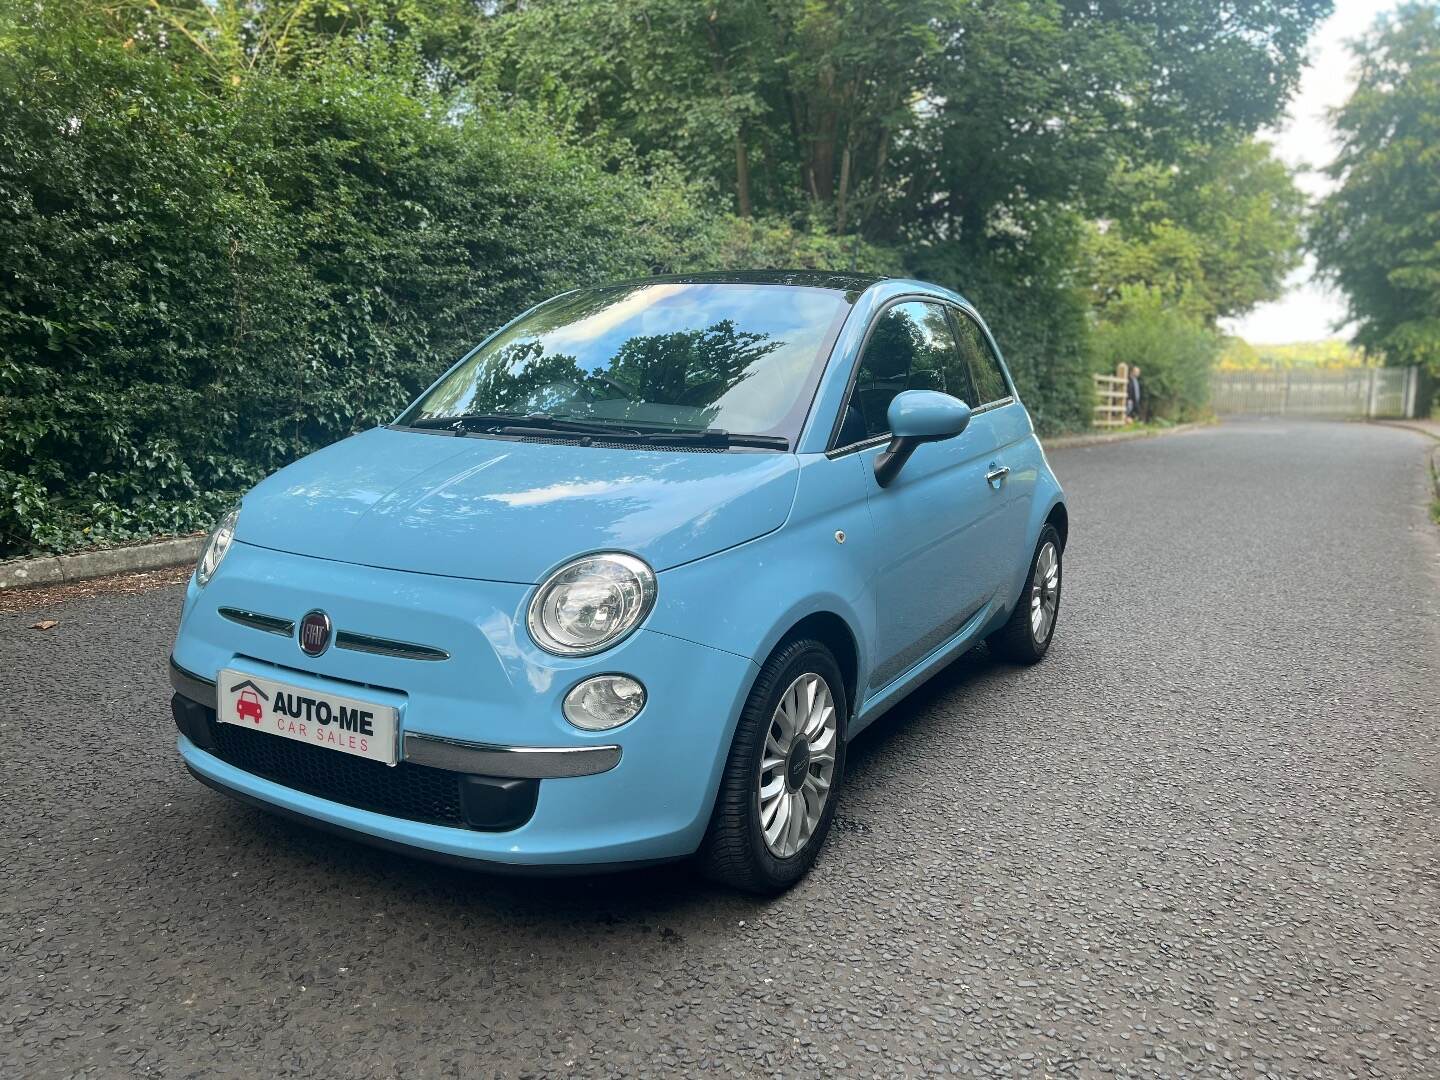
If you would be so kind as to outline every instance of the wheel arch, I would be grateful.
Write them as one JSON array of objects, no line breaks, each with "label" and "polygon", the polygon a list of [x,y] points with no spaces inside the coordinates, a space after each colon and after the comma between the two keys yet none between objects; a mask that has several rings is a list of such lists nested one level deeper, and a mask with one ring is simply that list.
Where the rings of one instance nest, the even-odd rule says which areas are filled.
[{"label": "wheel arch", "polygon": [[811,613],[800,619],[781,635],[766,655],[765,660],[790,642],[808,637],[819,641],[829,649],[841,670],[847,702],[848,717],[854,717],[857,706],[856,697],[859,673],[859,650],[854,632],[845,619],[834,611],[820,610]]},{"label": "wheel arch", "polygon": [[1046,516],[1045,523],[1053,525],[1059,534],[1062,552],[1068,543],[1068,510],[1063,500],[1055,503]]}]

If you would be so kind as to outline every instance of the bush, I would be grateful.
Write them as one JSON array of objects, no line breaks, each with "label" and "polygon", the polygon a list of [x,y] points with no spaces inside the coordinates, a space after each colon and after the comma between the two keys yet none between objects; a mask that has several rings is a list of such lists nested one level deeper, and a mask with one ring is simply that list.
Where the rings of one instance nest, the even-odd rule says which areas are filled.
[{"label": "bush", "polygon": [[1148,418],[1184,422],[1205,415],[1209,399],[1210,374],[1220,354],[1223,340],[1197,320],[1167,306],[1157,290],[1123,286],[1120,298],[1106,309],[1105,321],[1096,328],[1090,341],[1094,371],[1113,374],[1119,362],[1141,366]]},{"label": "bush", "polygon": [[544,297],[577,284],[661,271],[719,243],[725,227],[692,208],[700,202],[673,177],[656,182],[602,168],[596,156],[553,135],[536,117],[428,96],[405,75],[325,63],[299,78],[257,74],[237,87],[210,84],[180,66],[91,32],[51,27],[9,36],[0,47],[0,284],[0,556],[204,528],[241,491],[282,464],[353,431],[389,419],[435,375],[495,326]]}]

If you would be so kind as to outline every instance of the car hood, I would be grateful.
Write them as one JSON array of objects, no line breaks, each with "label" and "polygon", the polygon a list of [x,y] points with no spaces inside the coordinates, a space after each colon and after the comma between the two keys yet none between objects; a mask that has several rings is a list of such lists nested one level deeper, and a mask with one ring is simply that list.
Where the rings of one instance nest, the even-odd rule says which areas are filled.
[{"label": "car hood", "polygon": [[533,584],[570,557],[597,550],[624,550],[638,555],[658,571],[718,552],[781,527],[793,502],[798,465],[789,453],[700,452],[588,446],[443,435],[378,428],[347,439],[296,462],[265,480],[245,497],[235,537],[241,542],[293,553],[386,568],[467,578]]}]

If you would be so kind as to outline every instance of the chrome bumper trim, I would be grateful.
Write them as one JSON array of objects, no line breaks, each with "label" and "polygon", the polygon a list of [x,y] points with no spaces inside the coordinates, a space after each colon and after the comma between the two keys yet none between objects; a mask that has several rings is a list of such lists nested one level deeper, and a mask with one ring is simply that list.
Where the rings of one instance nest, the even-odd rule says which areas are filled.
[{"label": "chrome bumper trim", "polygon": [[439,768],[502,778],[539,779],[588,776],[606,772],[614,768],[621,760],[621,748],[617,745],[574,747],[512,747],[466,742],[407,732],[404,741],[404,756],[406,760]]},{"label": "chrome bumper trim", "polygon": [[[622,752],[619,745],[568,747],[517,747],[468,742],[414,733],[405,733],[402,758],[415,763],[467,774],[516,779],[550,779],[594,775],[606,772],[618,765]],[[172,657],[169,663],[169,680],[176,693],[214,710],[217,706],[216,683],[180,667]]]}]

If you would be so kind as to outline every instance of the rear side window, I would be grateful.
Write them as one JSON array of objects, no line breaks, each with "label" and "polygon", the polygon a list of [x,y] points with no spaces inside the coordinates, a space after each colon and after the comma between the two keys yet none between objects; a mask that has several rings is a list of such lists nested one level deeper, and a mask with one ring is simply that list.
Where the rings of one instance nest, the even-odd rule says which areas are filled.
[{"label": "rear side window", "polygon": [[903,390],[930,389],[942,391],[973,404],[974,398],[969,369],[959,349],[944,307],[933,303],[914,301],[894,305],[883,314],[872,330],[862,356],[836,445],[845,447],[889,432],[887,412],[892,399]]},{"label": "rear side window", "polygon": [[955,321],[959,339],[960,350],[965,359],[976,389],[976,400],[965,399],[973,406],[989,404],[1011,396],[998,358],[977,323],[963,312],[955,311]]}]

